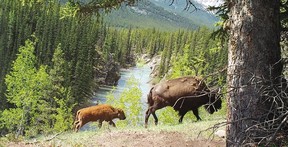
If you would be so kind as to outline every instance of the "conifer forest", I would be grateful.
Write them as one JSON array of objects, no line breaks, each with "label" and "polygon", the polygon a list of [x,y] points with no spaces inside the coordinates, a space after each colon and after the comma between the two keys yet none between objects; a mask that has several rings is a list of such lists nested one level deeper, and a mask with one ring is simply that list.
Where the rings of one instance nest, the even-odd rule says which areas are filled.
[{"label": "conifer forest", "polygon": [[[228,45],[229,36],[223,32],[227,21],[225,12],[216,26],[210,27],[194,25],[186,28],[163,29],[155,28],[145,28],[129,26],[124,27],[111,25],[105,21],[104,14],[110,13],[111,9],[120,8],[122,2],[124,6],[133,4],[137,1],[130,0],[118,1],[103,1],[101,5],[83,5],[86,1],[81,2],[52,0],[0,0],[0,137],[10,134],[16,137],[23,136],[28,138],[42,134],[51,134],[71,130],[73,126],[74,115],[78,109],[89,105],[90,101],[99,88],[104,85],[117,86],[117,82],[120,77],[119,71],[123,68],[127,69],[135,66],[140,60],[141,56],[145,55],[149,58],[161,58],[154,81],[158,82],[162,79],[169,79],[191,75],[205,78],[208,87],[220,87],[224,92],[231,93],[227,87]],[[282,57],[287,59],[287,42],[282,41]],[[141,25],[152,23],[143,21]],[[288,24],[285,19],[282,25]],[[287,70],[282,73],[287,76]],[[235,42],[229,42],[230,46]],[[227,105],[225,99],[223,105]]]}]

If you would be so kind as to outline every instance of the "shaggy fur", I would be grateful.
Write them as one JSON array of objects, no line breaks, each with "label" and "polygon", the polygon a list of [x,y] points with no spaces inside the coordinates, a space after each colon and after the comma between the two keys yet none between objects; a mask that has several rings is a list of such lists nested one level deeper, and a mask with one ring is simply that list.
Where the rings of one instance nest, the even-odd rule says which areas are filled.
[{"label": "shaggy fur", "polygon": [[112,120],[116,118],[118,118],[121,120],[127,119],[126,118],[124,112],[122,109],[115,108],[109,105],[105,104],[100,104],[102,105],[98,105],[85,108],[81,109],[77,111],[74,124],[74,128],[77,133],[79,129],[87,123],[91,121],[99,121],[99,127],[103,126],[102,125],[102,122],[105,121],[109,122],[110,125],[116,126],[114,122]]},{"label": "shaggy fur", "polygon": [[173,106],[174,110],[178,112],[180,116],[179,123],[181,123],[185,114],[192,109],[193,114],[197,117],[197,120],[201,120],[198,113],[198,108],[203,105],[204,105],[207,111],[212,114],[216,111],[221,108],[221,100],[215,92],[211,92],[206,85],[202,79],[197,77],[183,77],[180,78],[169,80],[158,84],[153,87],[150,91],[147,98],[148,102],[148,110],[146,111],[145,122],[145,127],[147,127],[150,114],[152,114],[155,120],[155,124],[157,125],[158,121],[155,111],[164,107],[169,106]]}]

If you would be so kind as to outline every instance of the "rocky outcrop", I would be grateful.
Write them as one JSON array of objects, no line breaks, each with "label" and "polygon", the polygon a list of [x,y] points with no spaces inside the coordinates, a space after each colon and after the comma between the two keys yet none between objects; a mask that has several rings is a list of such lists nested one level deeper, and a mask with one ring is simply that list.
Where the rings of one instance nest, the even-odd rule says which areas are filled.
[{"label": "rocky outcrop", "polygon": [[97,85],[105,85],[116,86],[120,77],[120,64],[118,62],[114,61],[112,55],[108,58],[110,58],[106,63],[102,58],[102,62],[98,62],[97,68],[96,66],[95,68],[95,80]]},{"label": "rocky outcrop", "polygon": [[142,62],[143,60],[145,64],[149,63],[151,60],[151,59],[148,54],[144,54],[142,55],[141,55],[140,59]]},{"label": "rocky outcrop", "polygon": [[117,63],[113,63],[109,65],[106,66],[108,66],[107,68],[107,72],[105,76],[105,84],[107,85],[116,86],[118,84],[118,80],[119,80],[121,76],[120,75],[120,65]]},{"label": "rocky outcrop", "polygon": [[161,60],[161,56],[159,55],[155,56],[154,56],[149,63],[148,63],[150,67],[152,70],[151,74],[149,75],[153,78],[154,78],[158,76],[159,74],[159,67]]}]

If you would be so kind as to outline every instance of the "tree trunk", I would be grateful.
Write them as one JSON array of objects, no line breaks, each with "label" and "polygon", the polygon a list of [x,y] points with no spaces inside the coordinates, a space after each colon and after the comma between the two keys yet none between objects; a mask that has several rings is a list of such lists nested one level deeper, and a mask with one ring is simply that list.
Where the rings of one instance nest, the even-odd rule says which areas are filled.
[{"label": "tree trunk", "polygon": [[229,15],[231,23],[230,30],[228,61],[228,75],[227,79],[228,85],[228,111],[227,142],[227,146],[241,146],[247,142],[247,137],[253,137],[257,138],[260,134],[254,133],[247,134],[251,129],[252,126],[262,121],[267,105],[262,103],[261,90],[265,80],[270,81],[281,75],[282,71],[282,64],[279,62],[281,58],[280,41],[279,5],[279,0],[229,0],[230,15]]}]

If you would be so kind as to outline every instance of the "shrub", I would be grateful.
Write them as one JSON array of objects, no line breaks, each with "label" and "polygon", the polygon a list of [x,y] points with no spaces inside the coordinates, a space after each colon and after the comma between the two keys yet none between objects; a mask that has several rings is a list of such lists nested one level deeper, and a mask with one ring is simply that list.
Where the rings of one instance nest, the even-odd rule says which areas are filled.
[{"label": "shrub", "polygon": [[141,103],[141,99],[142,93],[139,87],[138,88],[138,83],[136,79],[133,77],[128,80],[128,82],[127,86],[124,90],[119,96],[118,98],[113,96],[115,95],[114,94],[115,90],[112,90],[107,96],[107,103],[110,104],[115,107],[123,109],[125,113],[127,119],[123,121],[117,121],[116,123],[117,127],[121,127],[134,126],[140,125],[139,122],[143,122],[143,118],[141,113],[143,112],[142,104]]}]

